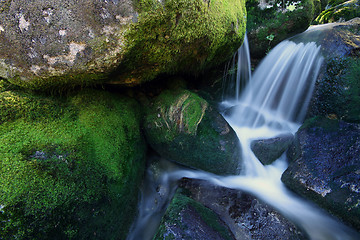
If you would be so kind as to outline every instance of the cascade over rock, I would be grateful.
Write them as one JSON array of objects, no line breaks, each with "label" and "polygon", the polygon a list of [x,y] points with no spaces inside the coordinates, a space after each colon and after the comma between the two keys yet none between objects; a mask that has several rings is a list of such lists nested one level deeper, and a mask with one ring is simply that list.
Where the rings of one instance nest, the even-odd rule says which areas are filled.
[{"label": "cascade over rock", "polygon": [[166,90],[161,93],[148,108],[145,118],[145,134],[149,143],[162,157],[177,162],[186,166],[207,171],[220,175],[239,174],[241,163],[241,150],[239,141],[234,131],[219,113],[206,101],[190,91],[178,89],[176,90]]},{"label": "cascade over rock", "polygon": [[360,128],[359,124],[353,124],[340,121],[319,117],[306,121],[296,134],[295,140],[288,154],[288,158],[290,162],[289,166],[282,176],[282,180],[288,187],[304,197],[310,199],[337,216],[360,231],[360,208],[359,204],[360,198]]},{"label": "cascade over rock", "polygon": [[324,57],[324,62],[323,67],[317,80],[313,96],[307,113],[308,117],[313,117],[319,115],[335,119],[341,119],[350,122],[360,122],[360,51],[360,18],[356,18],[344,23],[329,24],[324,26],[320,26],[312,28],[300,36],[293,39],[295,41],[315,41],[321,45],[321,49]]},{"label": "cascade over rock", "polygon": [[6,0],[0,2],[0,77],[6,78],[13,83],[27,88],[45,90],[57,88],[67,88],[79,85],[91,85],[111,80],[113,83],[132,86],[151,80],[162,73],[181,73],[196,74],[228,59],[241,44],[245,30],[245,1],[225,0],[204,1],[200,0],[166,0],[162,1],[144,0],[105,1],[97,0],[32,1],[20,0]]},{"label": "cascade over rock", "polygon": [[0,81],[0,230],[0,239],[99,239],[124,239],[135,215],[138,192],[145,165],[145,143],[140,133],[140,107],[135,101],[124,96],[112,94],[103,91],[85,90],[65,98],[36,95],[18,90],[4,81]]}]

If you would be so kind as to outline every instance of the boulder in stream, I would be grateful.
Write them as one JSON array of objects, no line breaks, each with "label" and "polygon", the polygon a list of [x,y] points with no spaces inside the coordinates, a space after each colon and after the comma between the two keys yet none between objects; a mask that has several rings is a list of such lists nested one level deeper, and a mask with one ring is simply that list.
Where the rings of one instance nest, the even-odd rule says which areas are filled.
[{"label": "boulder in stream", "polygon": [[140,107],[137,102],[124,96],[96,90],[85,90],[65,97],[45,96],[21,91],[4,80],[0,80],[0,225],[0,239],[124,239],[136,213],[138,190],[144,172],[146,145],[140,131]]},{"label": "boulder in stream", "polygon": [[179,240],[190,239],[229,240],[236,240],[227,227],[213,211],[183,194],[181,194],[181,189],[178,189],[168,207],[164,216],[163,217],[158,230],[153,240],[172,239]]},{"label": "boulder in stream", "polygon": [[187,90],[178,89],[176,90],[166,90],[156,97],[151,105],[147,107],[144,125],[147,140],[151,147],[163,157],[189,167],[206,171],[221,175],[239,174],[241,163],[241,150],[239,140],[235,132],[220,114],[206,101],[194,93]]},{"label": "boulder in stream", "polygon": [[282,181],[291,189],[300,195],[313,201],[355,228],[360,231],[360,208],[359,204],[360,200],[360,125],[337,120],[333,120],[322,117],[317,117],[306,121],[296,134],[294,142],[288,152],[289,166],[282,176]]},{"label": "boulder in stream", "polygon": [[306,234],[300,229],[280,214],[270,206],[251,195],[239,190],[231,189],[220,186],[214,185],[204,180],[182,178],[179,185],[183,189],[183,193],[190,197],[194,200],[215,212],[219,217],[229,228],[234,235],[236,239],[247,240],[260,240],[269,239],[286,240],[290,239],[295,240],[300,240],[307,239]]},{"label": "boulder in stream", "polygon": [[217,0],[213,1],[193,0],[165,0],[161,1],[145,0],[114,0],[110,1],[96,0],[64,0],[60,1],[26,0],[2,0],[0,4],[0,77],[6,78],[13,83],[27,88],[39,90],[49,90],[91,85],[106,82],[111,78],[111,83],[132,86],[153,79],[160,74],[170,74],[177,73],[198,74],[202,71],[227,60],[241,44],[245,33],[245,0]]},{"label": "boulder in stream", "polygon": [[272,138],[266,139],[253,140],[250,146],[255,155],[262,163],[262,164],[266,165],[270,164],[280,157],[288,148],[291,144],[293,140],[294,136],[293,135],[289,133],[290,134],[283,134]]}]

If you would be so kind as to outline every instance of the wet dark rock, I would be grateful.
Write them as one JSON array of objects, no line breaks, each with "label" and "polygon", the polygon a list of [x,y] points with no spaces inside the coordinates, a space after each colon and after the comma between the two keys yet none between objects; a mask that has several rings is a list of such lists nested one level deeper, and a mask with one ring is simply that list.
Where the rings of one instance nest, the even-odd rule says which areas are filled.
[{"label": "wet dark rock", "polygon": [[284,134],[268,139],[264,139],[256,140],[252,141],[250,146],[256,157],[265,165],[271,164],[273,162],[281,156],[288,148],[291,144],[293,140],[294,136],[291,134]]},{"label": "wet dark rock", "polygon": [[349,122],[360,122],[360,90],[360,18],[356,18],[352,20],[344,23],[338,23],[315,27],[300,35],[292,39],[294,41],[313,41],[321,46],[322,55],[324,56],[324,62],[317,80],[312,98],[308,110],[307,117],[324,116],[334,119],[340,119]]},{"label": "wet dark rock", "polygon": [[185,193],[196,201],[213,210],[227,225],[230,228],[236,239],[247,240],[252,240],[277,239],[281,240],[296,239],[307,239],[303,232],[268,205],[260,201],[256,198],[248,194],[241,191],[213,185],[203,180],[190,179],[184,178],[180,181],[180,185]]},{"label": "wet dark rock", "polygon": [[178,190],[171,202],[160,224],[158,231],[153,239],[155,240],[166,239],[171,239],[180,240],[186,239],[230,240],[235,240],[234,237],[226,226],[213,211],[190,198],[184,195]]},{"label": "wet dark rock", "polygon": [[187,90],[178,89],[176,90],[165,90],[156,98],[151,105],[147,107],[144,125],[146,138],[151,147],[163,157],[189,167],[206,171],[221,175],[231,175],[239,173],[241,164],[241,149],[238,137],[232,128],[225,120],[208,102],[201,98],[196,94]]},{"label": "wet dark rock", "polygon": [[289,166],[282,176],[282,181],[291,189],[302,196],[315,202],[358,230],[360,229],[360,155],[360,125],[348,123],[341,121],[319,117],[306,121],[296,134],[294,142],[288,151]]}]

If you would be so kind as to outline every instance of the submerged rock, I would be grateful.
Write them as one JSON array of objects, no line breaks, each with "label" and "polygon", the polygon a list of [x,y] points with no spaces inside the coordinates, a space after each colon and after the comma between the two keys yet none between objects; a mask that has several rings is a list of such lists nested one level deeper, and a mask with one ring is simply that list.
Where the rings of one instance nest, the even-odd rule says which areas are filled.
[{"label": "submerged rock", "polygon": [[42,96],[10,89],[9,85],[0,82],[0,115],[0,239],[124,239],[136,212],[138,189],[145,168],[145,144],[140,132],[140,107],[135,101],[123,96],[111,94],[104,91],[84,90],[67,98]]},{"label": "submerged rock", "polygon": [[214,110],[206,101],[190,91],[178,89],[172,91],[166,90],[161,93],[148,108],[146,114],[144,123],[147,140],[151,147],[157,151],[161,156],[167,159],[172,160],[186,166],[222,175],[236,174],[240,171],[239,166],[241,166],[241,151],[240,144],[235,132],[219,113]]},{"label": "submerged rock", "polygon": [[288,153],[290,164],[288,168],[282,176],[282,181],[291,189],[302,196],[315,202],[358,230],[360,229],[360,165],[360,125],[319,117],[306,121],[296,134],[294,142]]},{"label": "submerged rock", "polygon": [[280,239],[278,240],[299,239],[308,239],[302,231],[272,208],[268,205],[260,201],[256,198],[246,193],[241,191],[213,185],[203,180],[189,179],[185,178],[180,181],[180,186],[187,195],[216,213],[225,224],[230,228],[236,239],[247,240]]},{"label": "submerged rock", "polygon": [[291,134],[284,134],[273,138],[256,140],[252,141],[250,146],[255,155],[262,163],[262,164],[266,165],[270,164],[280,157],[288,148],[291,144],[293,140],[294,136]]},{"label": "submerged rock", "polygon": [[231,240],[235,240],[235,239],[227,227],[218,217],[214,212],[188,197],[184,195],[183,196],[179,190],[176,193],[167,209],[165,214],[160,224],[158,231],[153,239],[155,240],[166,239],[172,239],[179,240],[188,239]]},{"label": "submerged rock", "polygon": [[27,88],[45,90],[57,88],[70,88],[78,85],[85,86],[109,81],[110,73],[114,84],[135,85],[150,80],[162,73],[178,73],[197,74],[203,70],[227,60],[241,44],[245,30],[245,1],[230,0],[218,1],[188,0],[140,1],[130,0],[118,1],[82,0],[44,1],[6,0],[0,2],[0,77],[6,78],[13,83]]}]

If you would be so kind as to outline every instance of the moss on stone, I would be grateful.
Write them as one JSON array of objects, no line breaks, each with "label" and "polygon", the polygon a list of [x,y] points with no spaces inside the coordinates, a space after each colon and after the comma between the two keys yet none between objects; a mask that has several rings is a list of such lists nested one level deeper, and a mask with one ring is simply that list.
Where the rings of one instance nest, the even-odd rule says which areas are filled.
[{"label": "moss on stone", "polygon": [[[78,94],[65,99],[33,95],[12,91],[0,92],[1,106],[0,116],[2,120],[0,127],[0,238],[6,239],[10,236],[19,239],[124,239],[136,211],[137,187],[140,181],[144,167],[144,157],[145,145],[141,137],[139,123],[140,117],[137,103],[125,97],[112,95],[106,92],[85,90]],[[2,111],[9,108],[12,111]]]},{"label": "moss on stone", "polygon": [[196,94],[186,90],[178,89],[176,90],[166,90],[156,97],[151,105],[147,106],[147,109],[144,121],[145,129],[145,133],[149,144],[163,157],[193,168],[200,169],[221,175],[238,174],[241,163],[241,149],[236,134],[220,114],[213,109],[207,102]]},{"label": "moss on stone", "polygon": [[187,214],[188,209],[193,209],[196,213],[201,219],[208,226],[222,237],[221,239],[228,240],[232,240],[233,238],[230,232],[224,225],[219,218],[213,211],[199,203],[187,196],[183,195],[181,190],[178,190],[172,200],[162,220],[159,228],[156,234],[153,239],[176,239],[180,236],[166,228],[174,228],[175,231],[181,233],[180,237],[186,237],[182,239],[192,239],[192,234],[197,235],[188,231],[191,226],[188,226],[189,223],[183,220],[182,214]]},{"label": "moss on stone", "polygon": [[219,63],[227,60],[232,54],[241,44],[245,30],[245,16],[244,1],[225,0],[227,1],[177,0],[156,1],[148,0],[138,0],[136,6],[139,13],[138,22],[133,24],[125,36],[126,42],[126,51],[123,63],[119,67],[124,83],[133,84],[152,79],[161,73],[178,73],[197,74],[203,70]]},{"label": "moss on stone", "polygon": [[356,17],[360,17],[360,8],[357,0],[340,0],[338,1],[329,1],[329,5],[328,8],[321,12],[314,21],[314,24],[322,24],[335,22],[340,21],[347,21]]}]

